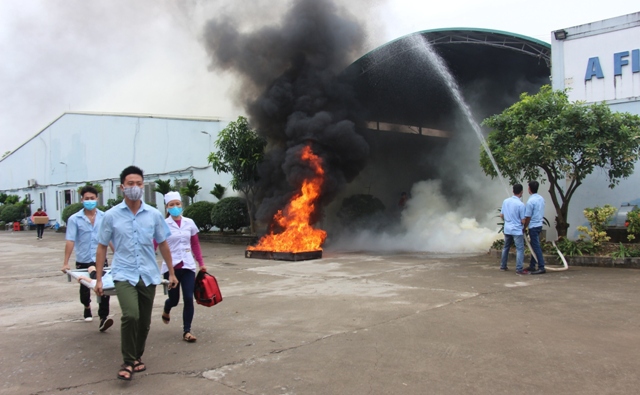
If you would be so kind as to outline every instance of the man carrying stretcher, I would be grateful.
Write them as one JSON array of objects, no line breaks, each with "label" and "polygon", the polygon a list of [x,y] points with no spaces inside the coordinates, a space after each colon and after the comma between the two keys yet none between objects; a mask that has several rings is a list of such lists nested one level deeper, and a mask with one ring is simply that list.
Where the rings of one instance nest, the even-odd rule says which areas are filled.
[{"label": "man carrying stretcher", "polygon": [[122,380],[131,380],[135,372],[141,372],[147,369],[146,364],[140,360],[145,350],[146,340],[149,332],[156,286],[161,283],[162,278],[155,256],[153,241],[157,242],[162,256],[169,268],[168,285],[169,289],[176,287],[178,283],[174,273],[171,253],[166,240],[171,234],[162,214],[156,209],[143,203],[144,185],[143,171],[137,167],[131,166],[124,169],[120,176],[124,201],[105,213],[98,235],[98,244],[96,256],[96,283],[93,290],[100,296],[104,294],[102,278],[102,271],[108,244],[113,242],[115,249],[111,273],[122,313],[121,322],[121,351],[124,363],[116,376]]},{"label": "man carrying stretcher", "polygon": [[[65,274],[70,269],[69,260],[72,252],[75,248],[76,269],[87,269],[89,277],[95,279],[95,272],[96,252],[98,244],[97,237],[104,213],[96,208],[97,204],[98,192],[95,187],[88,185],[82,188],[80,192],[83,209],[72,215],[67,222],[65,253],[62,270]],[[109,296],[104,295],[100,300],[98,314],[100,318],[99,331],[104,332],[113,325],[113,320],[109,317]],[[80,301],[84,306],[84,321],[92,321],[91,300],[91,290],[87,287],[80,284]],[[110,244],[112,251],[114,246]]]}]

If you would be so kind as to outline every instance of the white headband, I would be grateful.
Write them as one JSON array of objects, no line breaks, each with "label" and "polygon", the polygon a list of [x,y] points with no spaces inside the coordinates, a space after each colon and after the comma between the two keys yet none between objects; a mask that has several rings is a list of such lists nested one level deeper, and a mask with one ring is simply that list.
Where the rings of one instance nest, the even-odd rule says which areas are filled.
[{"label": "white headband", "polygon": [[180,192],[171,191],[164,196],[164,199],[165,205],[169,203],[170,201],[175,200],[181,200],[181,195],[178,193]]}]

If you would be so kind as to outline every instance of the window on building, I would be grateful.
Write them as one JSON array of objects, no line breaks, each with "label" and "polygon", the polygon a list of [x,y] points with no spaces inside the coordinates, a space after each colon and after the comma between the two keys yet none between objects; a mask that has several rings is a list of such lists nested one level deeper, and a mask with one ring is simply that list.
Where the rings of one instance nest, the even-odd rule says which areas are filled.
[{"label": "window on building", "polygon": [[77,193],[78,192],[74,193],[76,191],[69,189],[63,191],[63,198],[62,200],[63,204],[63,208],[66,207],[75,202]]},{"label": "window on building", "polygon": [[39,207],[41,207],[45,212],[47,211],[46,204],[46,193],[42,192],[40,192],[39,195]]}]

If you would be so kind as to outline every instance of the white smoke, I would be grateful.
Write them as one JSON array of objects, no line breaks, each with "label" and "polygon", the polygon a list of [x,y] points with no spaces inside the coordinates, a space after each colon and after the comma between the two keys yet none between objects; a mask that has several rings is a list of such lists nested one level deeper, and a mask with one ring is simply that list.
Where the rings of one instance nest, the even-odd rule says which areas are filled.
[{"label": "white smoke", "polygon": [[452,207],[441,191],[441,181],[437,180],[416,182],[411,191],[411,197],[401,215],[401,230],[393,233],[388,232],[378,233],[368,230],[349,235],[345,235],[331,245],[331,249],[344,250],[393,251],[404,251],[450,253],[480,253],[487,252],[494,241],[503,237],[498,232],[498,224],[497,211],[476,213],[469,212],[471,205],[463,204],[458,207]]}]

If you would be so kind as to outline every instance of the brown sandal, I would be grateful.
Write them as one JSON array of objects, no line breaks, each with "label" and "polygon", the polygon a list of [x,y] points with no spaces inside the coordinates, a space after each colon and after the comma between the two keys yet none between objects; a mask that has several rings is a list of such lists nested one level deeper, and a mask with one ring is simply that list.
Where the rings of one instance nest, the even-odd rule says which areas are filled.
[{"label": "brown sandal", "polygon": [[170,322],[170,315],[168,313],[164,313],[163,311],[162,316],[162,320],[164,324],[169,324]]},{"label": "brown sandal", "polygon": [[142,359],[139,359],[135,361],[133,365],[133,371],[136,373],[142,372],[146,370],[146,365],[140,360]]},{"label": "brown sandal", "polygon": [[[130,381],[132,380],[134,369],[132,365],[125,363],[121,365],[121,369],[118,372],[117,378],[121,380]],[[128,375],[125,375],[120,373],[124,373]]]},{"label": "brown sandal", "polygon": [[185,332],[183,335],[183,340],[190,343],[196,342],[197,338],[194,336],[189,332]]}]

